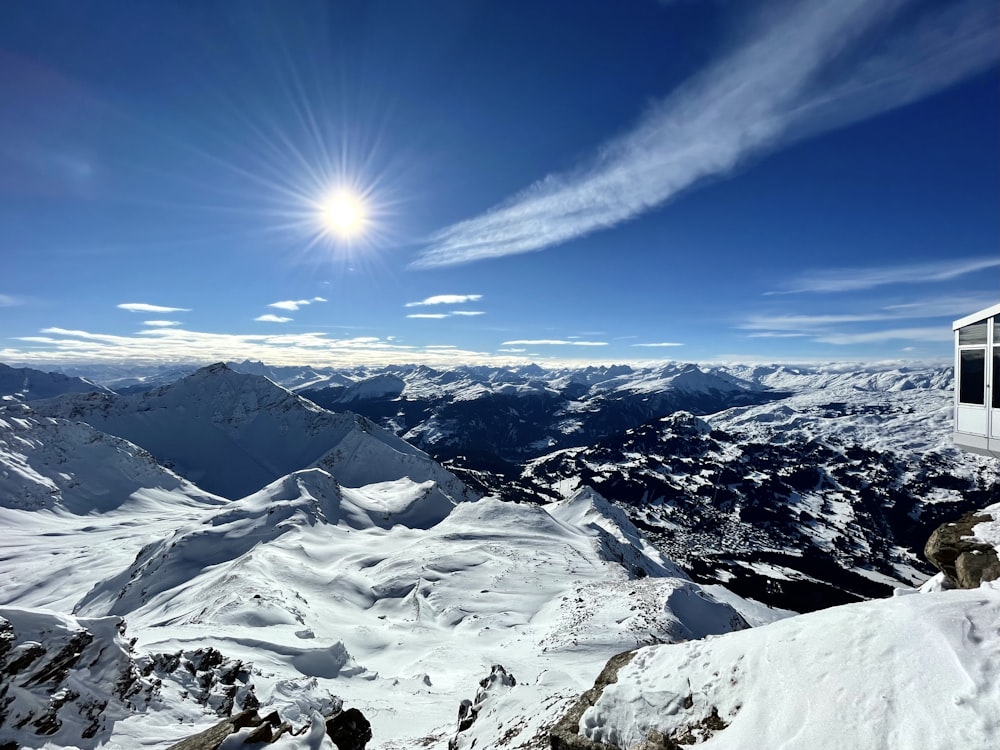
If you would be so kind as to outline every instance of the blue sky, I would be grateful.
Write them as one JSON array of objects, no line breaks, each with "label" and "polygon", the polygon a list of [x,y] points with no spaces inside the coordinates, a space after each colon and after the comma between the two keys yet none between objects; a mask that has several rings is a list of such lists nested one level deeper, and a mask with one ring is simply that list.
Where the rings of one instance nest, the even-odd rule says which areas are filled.
[{"label": "blue sky", "polygon": [[[53,2],[0,5],[0,362],[21,363],[242,359],[339,365],[388,362],[715,360],[767,361],[929,359],[949,357],[951,320],[997,302],[1000,292],[1000,89],[998,81],[1000,10],[994,0],[767,0],[497,2]],[[350,238],[327,230],[320,218],[325,199],[338,191],[357,196],[365,220]]]}]

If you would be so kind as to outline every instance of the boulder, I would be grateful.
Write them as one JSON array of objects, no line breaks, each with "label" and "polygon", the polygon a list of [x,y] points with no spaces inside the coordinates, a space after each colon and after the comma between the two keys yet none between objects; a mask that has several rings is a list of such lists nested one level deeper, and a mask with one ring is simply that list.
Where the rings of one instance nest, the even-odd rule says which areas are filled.
[{"label": "boulder", "polygon": [[928,560],[945,575],[949,585],[956,588],[976,588],[982,583],[1000,578],[1000,560],[994,547],[976,539],[973,534],[973,527],[978,524],[995,520],[991,516],[980,512],[969,512],[954,522],[942,524],[932,533],[925,546],[924,553]]},{"label": "boulder", "polygon": [[326,730],[327,734],[339,750],[365,750],[366,743],[372,739],[371,724],[357,708],[351,708],[340,712],[327,719]]},{"label": "boulder", "polygon": [[273,719],[277,719],[277,714],[273,714],[265,719],[261,719],[256,710],[252,709],[237,714],[223,720],[206,730],[172,745],[168,750],[215,750],[231,735],[247,727],[260,727]]}]

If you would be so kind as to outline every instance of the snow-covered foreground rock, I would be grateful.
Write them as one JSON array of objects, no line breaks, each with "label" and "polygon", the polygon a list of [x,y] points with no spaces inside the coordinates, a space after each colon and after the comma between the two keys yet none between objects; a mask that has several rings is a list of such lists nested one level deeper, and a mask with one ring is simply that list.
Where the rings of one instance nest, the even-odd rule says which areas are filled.
[{"label": "snow-covered foreground rock", "polygon": [[580,720],[581,733],[588,738],[631,750],[650,737],[664,737],[709,750],[759,748],[808,748],[812,750],[877,750],[899,748],[988,750],[1000,744],[1000,681],[1000,588],[987,588],[916,595],[847,605],[791,618],[748,631],[697,641],[640,649]]}]

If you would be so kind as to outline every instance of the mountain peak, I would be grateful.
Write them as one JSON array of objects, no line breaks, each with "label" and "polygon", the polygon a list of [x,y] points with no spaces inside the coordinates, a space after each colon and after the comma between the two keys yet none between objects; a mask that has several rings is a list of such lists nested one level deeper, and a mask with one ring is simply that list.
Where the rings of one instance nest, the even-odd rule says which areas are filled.
[{"label": "mountain peak", "polygon": [[213,375],[229,373],[238,374],[224,362],[220,361],[199,369],[192,375],[197,375],[201,374],[206,375]]}]

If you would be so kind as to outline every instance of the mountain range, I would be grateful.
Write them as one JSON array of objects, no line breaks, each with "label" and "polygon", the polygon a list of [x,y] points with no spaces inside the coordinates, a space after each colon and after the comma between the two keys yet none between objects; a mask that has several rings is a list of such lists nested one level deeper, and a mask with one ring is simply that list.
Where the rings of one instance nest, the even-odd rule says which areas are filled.
[{"label": "mountain range", "polygon": [[[406,367],[338,370],[221,363],[196,370],[141,371],[88,371],[94,382],[25,375],[50,389],[5,385],[0,431],[0,741],[24,747],[166,747],[240,710],[278,710],[283,721],[312,730],[277,747],[335,747],[322,733],[322,715],[350,704],[369,717],[375,748],[538,748],[562,738],[619,747],[673,747],[705,740],[707,747],[908,747],[992,747],[1000,738],[993,675],[1000,666],[996,585],[952,592],[919,554],[932,528],[968,510],[1000,511],[997,469],[989,459],[959,453],[950,444],[950,372],[945,368],[619,366],[577,369]],[[990,549],[1000,546],[999,522],[974,531]]]}]

